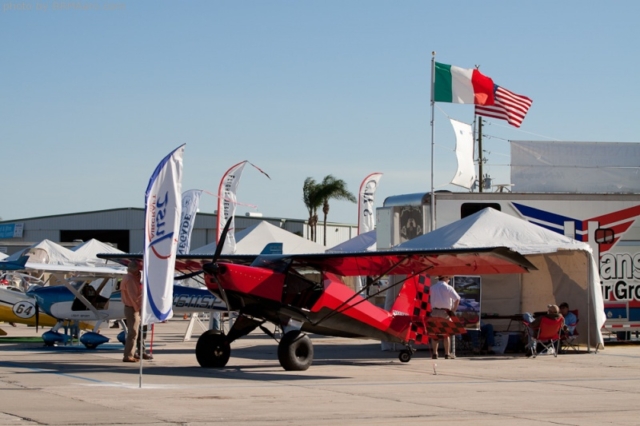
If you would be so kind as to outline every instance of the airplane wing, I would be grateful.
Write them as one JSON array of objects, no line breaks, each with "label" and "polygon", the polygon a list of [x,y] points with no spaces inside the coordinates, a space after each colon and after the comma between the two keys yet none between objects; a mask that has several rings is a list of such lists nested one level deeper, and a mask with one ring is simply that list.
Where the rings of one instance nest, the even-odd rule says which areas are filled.
[{"label": "airplane wing", "polygon": [[16,265],[17,262],[0,262],[0,270],[8,270],[35,271],[51,273],[58,273],[81,274],[87,276],[115,276],[126,275],[126,271],[121,268],[110,267],[67,265],[60,265],[40,263],[31,262],[27,262]]},{"label": "airplane wing", "polygon": [[523,256],[505,247],[488,248],[433,250],[418,250],[414,249],[367,252],[311,254],[305,255],[290,255],[291,259],[294,264],[313,267],[342,276],[379,276],[391,274],[410,275],[422,273],[432,275],[476,275],[500,273],[520,273],[537,268]]},{"label": "airplane wing", "polygon": [[[522,255],[505,247],[494,247],[492,248],[474,248],[437,250],[411,249],[366,252],[271,255],[223,255],[217,261],[259,266],[259,262],[272,262],[277,261],[292,262],[294,267],[309,267],[343,276],[380,276],[390,274],[409,275],[423,273],[434,275],[473,275],[503,273],[523,273],[537,268]],[[202,266],[212,261],[213,255],[195,254],[177,255],[175,268],[177,272],[186,273],[202,270]],[[99,258],[112,260],[126,265],[130,260],[142,261],[142,254],[98,254]]]},{"label": "airplane wing", "polygon": [[[214,254],[189,254],[177,255],[176,259],[175,268],[176,272],[186,274],[201,271],[204,265],[212,261]],[[130,254],[103,253],[105,254],[97,254],[98,258],[113,261],[125,266],[131,261],[136,261],[141,263],[143,259],[143,254],[139,253]],[[260,255],[223,255],[219,257],[219,261],[249,265]]]}]

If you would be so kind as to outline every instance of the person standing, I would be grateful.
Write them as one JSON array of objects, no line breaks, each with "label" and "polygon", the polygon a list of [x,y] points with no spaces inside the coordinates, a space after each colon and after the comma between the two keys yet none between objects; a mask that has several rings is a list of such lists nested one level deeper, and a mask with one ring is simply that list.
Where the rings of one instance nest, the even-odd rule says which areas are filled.
[{"label": "person standing", "polygon": [[141,274],[136,260],[131,260],[127,267],[127,274],[122,280],[120,286],[127,327],[127,332],[124,353],[123,362],[137,362],[140,360],[134,356],[134,349],[138,337],[141,320],[142,296],[142,291]]},{"label": "person standing", "polygon": [[[450,321],[450,315],[457,310],[461,298],[451,285],[449,285],[450,280],[450,276],[443,275],[438,277],[438,282],[430,287],[431,317],[445,318]],[[454,359],[455,357],[450,351],[450,340],[449,336],[443,335],[431,339],[432,353],[432,359],[438,359],[438,353],[439,338],[443,339],[443,344],[445,352],[445,359]]]}]

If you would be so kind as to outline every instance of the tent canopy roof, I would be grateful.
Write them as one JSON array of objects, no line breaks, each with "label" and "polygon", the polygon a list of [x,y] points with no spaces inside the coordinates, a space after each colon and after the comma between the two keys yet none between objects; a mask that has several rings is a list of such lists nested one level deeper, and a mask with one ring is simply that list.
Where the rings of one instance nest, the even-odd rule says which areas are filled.
[{"label": "tent canopy roof", "polygon": [[327,252],[344,252],[367,251],[371,251],[376,250],[377,244],[377,237],[376,230],[372,230],[361,234],[335,246],[327,250]]},{"label": "tent canopy roof", "polygon": [[510,215],[503,213],[491,208],[486,208],[472,215],[401,244],[397,248],[431,248],[436,249],[505,246],[524,255],[550,253],[563,249],[592,251],[589,245],[559,234]]},{"label": "tent canopy roof", "polygon": [[[271,224],[266,221],[262,221],[257,224],[236,233],[235,238],[237,242],[235,254],[259,254],[267,244],[277,242],[283,243],[283,254],[297,254],[320,253],[325,252],[325,247]],[[191,254],[207,254],[215,252],[216,244],[212,243],[190,251]]]}]

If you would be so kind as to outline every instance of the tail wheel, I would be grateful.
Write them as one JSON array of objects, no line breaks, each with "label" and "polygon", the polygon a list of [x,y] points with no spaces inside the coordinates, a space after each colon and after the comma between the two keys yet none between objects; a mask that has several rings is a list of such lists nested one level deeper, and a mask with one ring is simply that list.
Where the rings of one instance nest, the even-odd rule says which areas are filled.
[{"label": "tail wheel", "polygon": [[312,364],[314,352],[312,343],[307,335],[298,330],[286,333],[281,340],[278,347],[278,358],[281,365],[286,371],[303,371],[308,369]]},{"label": "tail wheel", "polygon": [[404,363],[406,363],[410,361],[412,357],[412,352],[409,350],[404,349],[406,350],[401,350],[399,354],[399,360]]},{"label": "tail wheel", "polygon": [[201,335],[196,346],[196,357],[200,366],[206,368],[221,368],[227,365],[230,355],[230,345],[225,335],[216,330],[209,330]]}]

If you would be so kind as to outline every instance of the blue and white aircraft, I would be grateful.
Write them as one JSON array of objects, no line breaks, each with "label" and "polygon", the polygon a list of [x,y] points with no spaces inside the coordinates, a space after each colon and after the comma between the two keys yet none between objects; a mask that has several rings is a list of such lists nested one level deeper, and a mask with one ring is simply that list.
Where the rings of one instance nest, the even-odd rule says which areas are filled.
[{"label": "blue and white aircraft", "polygon": [[[38,308],[59,321],[53,329],[43,334],[43,339],[47,345],[68,342],[69,336],[59,332],[64,320],[91,322],[95,323],[93,330],[83,333],[80,337],[80,342],[88,348],[94,348],[110,340],[98,332],[101,325],[110,320],[122,320],[124,316],[124,309],[119,288],[119,280],[106,277],[99,279],[85,279],[74,277],[68,284],[60,286],[35,287],[26,292],[36,300]],[[226,306],[223,301],[212,294],[209,290],[178,285],[174,285],[173,304],[173,311],[177,314],[227,311]],[[121,333],[117,338],[124,342],[125,334]]]},{"label": "blue and white aircraft", "polygon": [[[57,320],[52,329],[44,333],[42,337],[46,345],[51,346],[58,343],[67,343],[73,336],[59,331],[64,327],[67,332],[69,321],[80,324],[82,329],[91,329],[80,335],[80,342],[88,348],[95,348],[110,340],[98,332],[101,325],[105,322],[124,319],[124,307],[119,289],[119,281],[127,273],[122,267],[71,265],[58,265],[29,262],[22,259],[19,263],[0,262],[0,269],[15,271],[20,269],[28,273],[48,274],[49,278],[46,286],[31,286],[25,296],[35,301],[35,324],[37,329],[40,324],[40,311]],[[208,289],[174,285],[173,307],[176,314],[226,311],[226,306],[223,301],[215,296]],[[120,333],[119,340],[124,341],[125,333]]]}]

